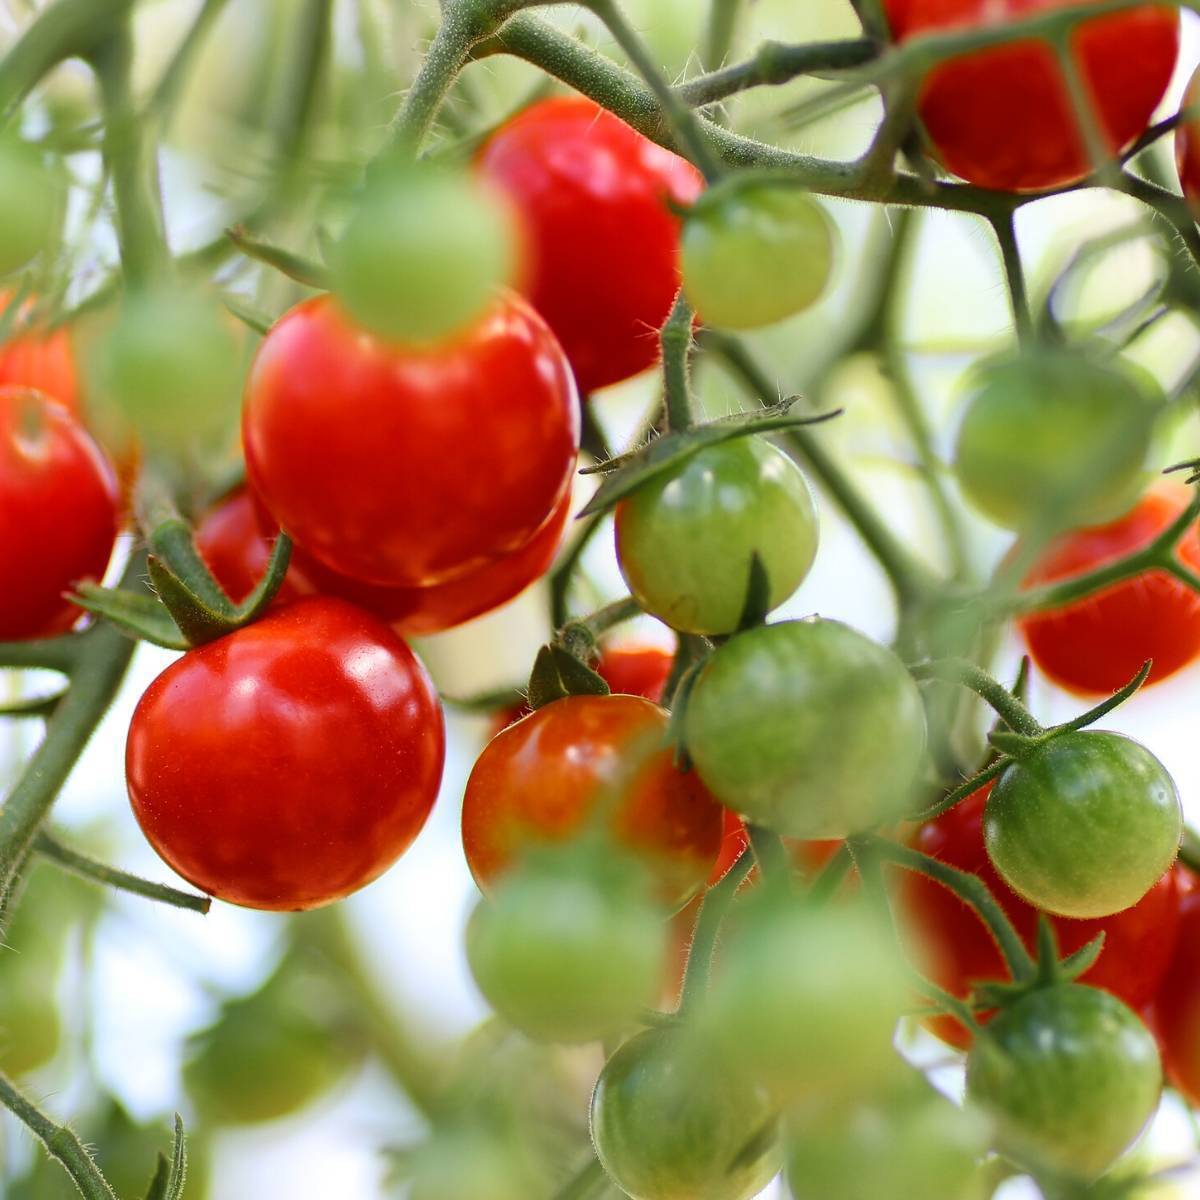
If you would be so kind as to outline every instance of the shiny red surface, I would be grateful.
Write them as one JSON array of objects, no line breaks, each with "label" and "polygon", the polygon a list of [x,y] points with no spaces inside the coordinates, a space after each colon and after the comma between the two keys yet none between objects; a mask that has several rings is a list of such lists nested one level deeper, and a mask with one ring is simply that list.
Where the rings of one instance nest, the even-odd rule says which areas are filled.
[{"label": "shiny red surface", "polygon": [[[610,825],[618,841],[644,854],[660,879],[663,898],[678,906],[704,886],[722,842],[723,811],[692,772],[675,768],[672,747],[658,744],[665,738],[668,714],[642,696],[614,695],[574,696],[548,704],[498,734],[484,749],[470,776],[463,801],[462,827],[465,856],[476,880],[484,892],[527,846],[544,840],[561,841],[581,833],[599,803],[612,803]],[[632,755],[647,756],[629,779]]]},{"label": "shiny red surface", "polygon": [[133,810],[148,840],[169,865],[201,890],[232,903],[260,909],[299,910],[326,904],[359,889],[387,869],[411,843],[426,820],[438,793],[444,757],[444,728],[438,698],[421,664],[390,628],[356,607],[335,599],[307,598],[273,611],[258,622],[185,654],[150,685],[135,710],[126,748],[127,783]]},{"label": "shiny red surface", "polygon": [[[1200,217],[1200,119],[1194,119],[1180,124],[1175,133],[1175,149],[1176,163],[1182,191],[1196,215]],[[1191,78],[1181,103],[1181,108],[1188,108],[1200,102],[1200,69]]]},{"label": "shiny red surface", "polygon": [[111,556],[117,532],[118,504],[116,480],[107,459],[71,413],[63,406],[25,387],[0,387],[0,640],[26,639],[66,630],[83,614],[62,597],[78,580],[101,580]]},{"label": "shiny red surface", "polygon": [[248,383],[243,418],[243,441],[250,482],[274,516],[302,548],[330,569],[374,584],[409,587],[446,583],[524,548],[553,517],[571,485],[579,439],[578,403],[568,363],[545,323],[518,297],[507,294],[458,341],[421,349],[384,342],[352,326],[327,295],[308,300],[286,313],[263,340]]},{"label": "shiny red surface", "polygon": [[[1097,962],[1080,979],[1111,992],[1137,1011],[1154,997],[1175,947],[1179,912],[1177,870],[1171,869],[1135,906],[1108,917],[1092,920],[1050,917],[1063,956],[1081,948],[1103,931],[1107,938]],[[955,995],[966,996],[973,982],[1009,979],[1000,951],[976,913],[940,884],[916,873],[904,872],[901,895],[917,941],[917,955],[930,979]],[[990,784],[948,812],[921,827],[913,841],[917,849],[941,861],[979,876],[1010,918],[1030,951],[1034,950],[1039,912],[1012,892],[993,869],[983,844],[982,815]],[[951,1017],[929,1019],[928,1027],[947,1042],[965,1048],[971,1040],[967,1030]]]},{"label": "shiny red surface", "polygon": [[1192,1104],[1200,1104],[1200,891],[1196,886],[1196,877],[1185,869],[1179,868],[1183,892],[1179,904],[1179,928],[1174,953],[1155,1000],[1148,1022],[1158,1037],[1168,1078]]},{"label": "shiny red surface", "polygon": [[524,225],[531,262],[526,292],[562,342],[584,394],[628,378],[653,365],[659,354],[658,332],[669,312],[680,284],[678,253],[679,222],[664,202],[691,203],[703,188],[702,178],[690,163],[655,144],[589,100],[579,96],[551,98],[530,106],[499,129],[479,153],[479,168],[511,196]]},{"label": "shiny red surface", "polygon": [[[1200,598],[1186,584],[1157,569],[1125,580],[1064,608],[1022,617],[1019,624],[1037,668],[1064,688],[1085,695],[1108,695],[1130,681],[1148,658],[1153,660],[1150,682],[1165,678],[1200,657]],[[1069,578],[1128,555],[1148,544],[1184,510],[1189,498],[1185,488],[1161,484],[1145,495],[1128,515],[1108,525],[1074,531],[1053,542],[1025,581],[1027,587]],[[1180,542],[1178,557],[1193,570],[1200,570],[1200,537],[1194,524]]]},{"label": "shiny red surface", "polygon": [[[17,385],[41,391],[76,414],[80,413],[80,387],[69,332],[65,326],[52,331],[24,330],[18,326],[15,334],[0,345],[0,386]],[[5,300],[0,294],[0,307]]]},{"label": "shiny red surface", "polygon": [[[919,112],[940,159],[949,171],[975,184],[1010,191],[1037,191],[1083,178],[1092,168],[1059,62],[1048,41],[1024,38],[1010,44],[965,54],[931,70],[919,96]],[[1097,17],[1076,25],[1071,39],[1072,51],[1103,136],[1113,153],[1127,146],[1145,130],[1170,81],[1179,49],[1179,10],[1169,5],[1146,4],[1123,12]],[[893,37],[900,43],[920,34],[1000,24],[1080,3],[1084,0],[884,0]]]}]

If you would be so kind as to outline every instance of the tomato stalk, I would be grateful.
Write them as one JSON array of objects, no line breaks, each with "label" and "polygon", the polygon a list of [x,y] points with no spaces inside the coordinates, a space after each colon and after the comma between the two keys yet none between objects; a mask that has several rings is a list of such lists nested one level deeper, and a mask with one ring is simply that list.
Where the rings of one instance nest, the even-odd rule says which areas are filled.
[{"label": "tomato stalk", "polygon": [[1018,341],[1023,345],[1028,345],[1032,339],[1033,328],[1023,267],[1016,238],[1015,227],[1012,213],[994,215],[991,222],[1001,253],[1005,277],[1007,283]]},{"label": "tomato stalk", "polygon": [[678,1011],[682,1014],[692,1011],[707,989],[715,949],[721,926],[738,890],[755,864],[755,854],[747,848],[738,858],[722,878],[705,893],[698,912],[683,977]]},{"label": "tomato stalk", "polygon": [[692,332],[693,311],[685,296],[681,291],[661,332],[665,405],[669,431],[682,433],[695,423],[689,375],[689,357],[693,343]]},{"label": "tomato stalk", "polygon": [[710,71],[723,67],[732,49],[739,19],[743,5],[741,0],[710,0],[700,59],[704,68]]},{"label": "tomato stalk", "polygon": [[935,679],[961,684],[973,691],[989,703],[1014,733],[1031,738],[1039,737],[1045,731],[1022,702],[1000,683],[969,661],[961,659],[946,659],[915,665],[909,669],[917,680]]}]

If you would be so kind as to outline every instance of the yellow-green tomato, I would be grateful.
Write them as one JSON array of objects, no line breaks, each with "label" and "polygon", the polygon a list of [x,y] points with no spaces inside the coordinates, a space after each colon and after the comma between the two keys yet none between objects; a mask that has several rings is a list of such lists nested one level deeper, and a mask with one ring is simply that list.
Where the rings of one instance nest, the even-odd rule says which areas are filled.
[{"label": "yellow-green tomato", "polygon": [[641,607],[678,631],[715,636],[734,632],[745,609],[753,556],[757,555],[768,581],[768,608],[775,609],[795,592],[811,568],[818,544],[818,519],[810,490],[798,467],[780,449],[758,438],[740,438],[706,448],[687,459],[680,468],[653,478],[616,507],[616,547],[622,575]]},{"label": "yellow-green tomato", "polygon": [[690,694],[684,717],[684,736],[689,755],[703,783],[725,806],[782,835],[814,839],[844,838],[899,816],[909,807],[913,783],[925,753],[925,715],[919,691],[900,659],[891,651],[841,622],[814,618],[757,627],[734,636],[706,661]]},{"label": "yellow-green tomato", "polygon": [[979,511],[1001,526],[1016,530],[1055,529],[1104,523],[1124,513],[1134,502],[1147,481],[1146,466],[1160,397],[1153,397],[1142,377],[1112,364],[1097,362],[1081,351],[1043,349],[1016,357],[992,361],[982,367],[957,438],[956,471],[965,495]]},{"label": "yellow-green tomato", "polygon": [[655,1029],[643,1033],[624,1043],[609,1060],[598,1079],[591,1106],[591,1135],[602,1166],[631,1200],[748,1200],[758,1194],[781,1168],[778,1117],[766,1092],[719,1065],[684,1029]]},{"label": "yellow-green tomato", "polygon": [[333,256],[334,286],[341,303],[360,325],[381,337],[407,343],[422,343],[449,337],[481,316],[502,286],[513,283],[518,272],[520,239],[508,203],[480,177],[442,169],[410,167],[383,172],[367,189]]},{"label": "yellow-green tomato", "polygon": [[66,190],[62,177],[49,166],[40,152],[27,144],[11,138],[2,138],[0,142],[0,277],[23,267],[40,252],[52,248],[61,228],[65,208]]},{"label": "yellow-green tomato", "polygon": [[704,324],[731,329],[751,329],[777,322],[810,307],[823,293],[831,276],[835,247],[834,227],[822,207],[807,193],[799,189],[757,185],[740,188],[731,194],[702,198],[687,220],[682,235],[681,264],[685,294]]},{"label": "yellow-green tomato", "polygon": [[432,1140],[417,1151],[413,1157],[409,1200],[449,1200],[460,1197],[464,1200],[526,1200],[544,1190],[538,1187],[537,1176],[521,1146],[511,1138],[491,1129],[466,1127],[438,1133]]}]

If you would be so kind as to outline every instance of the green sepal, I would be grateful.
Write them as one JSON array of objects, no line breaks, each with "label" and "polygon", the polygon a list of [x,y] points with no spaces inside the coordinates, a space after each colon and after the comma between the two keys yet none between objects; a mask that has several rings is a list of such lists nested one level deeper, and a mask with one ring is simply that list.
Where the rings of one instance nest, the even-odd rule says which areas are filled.
[{"label": "green sepal", "polygon": [[552,643],[543,646],[537,654],[530,678],[528,693],[528,705],[535,710],[555,701],[574,695],[609,695],[609,686],[600,675],[561,646]]},{"label": "green sepal", "polygon": [[191,527],[177,515],[158,522],[149,533],[148,541],[152,562],[155,558],[205,607],[224,617],[233,617],[237,607],[217,581],[196,548]]},{"label": "green sepal", "polygon": [[157,557],[152,555],[148,559],[148,571],[152,587],[190,646],[201,645],[226,635],[240,626],[238,620],[209,606]]},{"label": "green sepal", "polygon": [[1098,935],[1076,951],[1061,961],[1060,967],[1063,975],[1072,981],[1076,980],[1093,966],[1099,957],[1103,950],[1106,938],[1105,932],[1101,931]]},{"label": "green sepal", "polygon": [[1035,738],[1005,730],[998,730],[988,734],[988,743],[1003,754],[1018,760],[1032,752],[1036,747],[1042,744],[1043,738],[1039,736]]},{"label": "green sepal", "polygon": [[281,531],[276,538],[265,572],[253,590],[240,605],[234,609],[238,626],[252,622],[262,615],[274,599],[283,583],[290,564],[293,543],[288,535]]},{"label": "green sepal", "polygon": [[170,1178],[170,1164],[165,1156],[160,1152],[157,1157],[156,1167],[144,1200],[166,1200],[168,1183]]},{"label": "green sepal", "polygon": [[155,1171],[144,1200],[182,1200],[184,1186],[186,1181],[186,1151],[183,1121],[177,1112],[174,1121],[174,1134],[170,1161],[164,1154],[159,1153]]},{"label": "green sepal", "polygon": [[152,596],[119,589],[107,589],[94,584],[82,583],[68,598],[80,607],[107,620],[123,632],[155,645],[172,650],[187,650],[188,643],[172,616],[162,604]]},{"label": "green sepal", "polygon": [[222,306],[233,316],[258,336],[265,336],[274,324],[275,320],[261,310],[246,303],[239,297],[226,293],[220,297]]},{"label": "green sepal", "polygon": [[1045,735],[1048,740],[1061,734],[1081,730],[1091,725],[1124,703],[1138,691],[1148,678],[1153,665],[1152,660],[1146,660],[1140,670],[1129,682],[1107,699],[1078,717],[1049,729]]},{"label": "green sepal", "polygon": [[676,468],[701,450],[731,439],[820,423],[840,415],[841,410],[812,416],[791,415],[791,410],[801,398],[792,397],[761,409],[736,414],[692,427],[684,431],[667,433],[643,447],[581,471],[582,474],[603,474],[605,478],[591,499],[577,516],[582,518],[606,511],[651,479]]},{"label": "green sepal", "polygon": [[267,264],[291,279],[305,286],[324,291],[330,290],[329,271],[321,264],[287,250],[253,238],[249,235],[244,226],[239,225],[226,229],[226,235],[240,251],[248,257]]},{"label": "green sepal", "polygon": [[770,581],[766,568],[760,555],[755,550],[750,557],[746,595],[737,627],[738,633],[763,624],[771,609],[770,596]]}]

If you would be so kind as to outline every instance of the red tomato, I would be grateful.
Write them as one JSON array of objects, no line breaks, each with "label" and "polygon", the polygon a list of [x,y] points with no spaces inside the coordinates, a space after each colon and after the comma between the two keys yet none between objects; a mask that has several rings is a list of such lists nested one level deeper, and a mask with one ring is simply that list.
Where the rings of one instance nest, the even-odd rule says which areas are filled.
[{"label": "red tomato", "polygon": [[[1152,999],[1166,970],[1175,943],[1178,924],[1177,872],[1172,868],[1135,906],[1105,918],[1084,920],[1050,917],[1063,955],[1077,951],[1103,931],[1107,937],[1096,964],[1080,980],[1111,992],[1136,1011]],[[965,996],[974,982],[1009,979],[1000,951],[977,914],[941,885],[916,873],[904,872],[901,895],[929,978],[955,995]],[[916,848],[945,863],[980,876],[1010,918],[1029,949],[1034,950],[1039,912],[1009,889],[993,868],[984,847],[981,819],[990,784],[949,811],[918,829],[914,841]],[[929,1028],[947,1042],[965,1049],[971,1043],[967,1030],[953,1018],[941,1017],[928,1020]]]},{"label": "red tomato", "polygon": [[[973,183],[1009,191],[1037,191],[1072,182],[1089,174],[1092,166],[1055,51],[1046,40],[1030,38],[956,57],[933,69],[924,80],[919,99],[919,112],[941,161],[953,173]],[[1175,6],[1150,4],[1077,23],[1071,38],[1072,53],[1093,104],[1100,130],[1113,153],[1131,144],[1146,128],[1170,81],[1179,49],[1179,17]],[[884,0],[894,39],[901,42],[922,34],[1002,24],[1083,2],[1079,0]]]},{"label": "red tomato", "polygon": [[421,664],[388,626],[340,599],[307,598],[275,610],[256,623],[188,652],[153,681],[135,710],[126,748],[128,790],[135,815],[150,844],[174,870],[206,893],[242,906],[282,911],[314,908],[352,893],[384,872],[415,839],[436,800],[444,758],[444,729],[438,698]]},{"label": "red tomato", "polygon": [[614,806],[611,820],[617,840],[644,853],[660,877],[664,898],[674,905],[682,904],[702,887],[718,855],[722,838],[723,811],[693,773],[676,769],[671,747],[652,748],[657,739],[665,739],[668,713],[641,696],[572,696],[546,705],[501,732],[485,747],[470,776],[463,801],[462,828],[467,862],[484,893],[525,847],[539,840],[563,840],[582,831],[597,804],[608,802],[607,790],[629,767],[630,752],[648,755]]},{"label": "red tomato", "polygon": [[1154,1003],[1152,1027],[1159,1038],[1165,1069],[1170,1080],[1192,1104],[1200,1104],[1200,892],[1195,885],[1195,876],[1182,867],[1179,872],[1183,879],[1183,893],[1179,906],[1179,929],[1174,953]]},{"label": "red tomato", "polygon": [[680,285],[678,240],[680,223],[665,202],[692,203],[703,189],[702,177],[691,164],[655,144],[589,100],[576,96],[542,100],[510,120],[482,147],[478,167],[512,197],[525,226],[532,261],[527,295],[561,340],[584,394],[628,378],[653,365],[659,354],[658,331],[668,315]]},{"label": "red tomato", "polygon": [[[1165,678],[1200,657],[1200,598],[1185,584],[1163,571],[1153,570],[1125,580],[1066,607],[1024,616],[1019,622],[1033,660],[1046,675],[1065,688],[1082,695],[1107,695],[1128,683],[1147,659],[1153,659],[1150,682]],[[1147,545],[1185,509],[1189,498],[1183,487],[1164,485],[1149,491],[1127,515],[1105,526],[1074,530],[1051,544],[1024,583],[1028,587],[1072,577],[1128,555]],[[1200,535],[1193,524],[1180,543],[1178,553],[1183,563],[1200,571]]]},{"label": "red tomato", "polygon": [[62,597],[77,581],[102,578],[112,554],[118,523],[117,484],[110,464],[95,443],[67,409],[38,392],[20,387],[0,386],[0,640],[26,639],[67,631],[82,613]]},{"label": "red tomato", "polygon": [[[351,579],[325,568],[296,546],[283,584],[276,601],[286,602],[302,595],[320,594],[342,598],[370,611],[405,636],[427,635],[452,628],[507,603],[547,570],[554,559],[570,514],[571,493],[565,494],[550,522],[522,550],[491,562],[462,578],[424,588],[388,588]],[[246,598],[264,574],[271,554],[271,539],[261,530],[262,515],[249,492],[240,489],[208,513],[196,530],[196,546],[221,585],[237,603]]]},{"label": "red tomato", "polygon": [[[1200,118],[1194,118],[1180,125],[1175,132],[1175,147],[1177,168],[1182,190],[1194,212],[1200,217]],[[1180,109],[1191,107],[1200,101],[1200,69],[1192,77],[1187,88]]]},{"label": "red tomato", "polygon": [[525,547],[550,522],[570,487],[580,437],[578,403],[568,364],[550,330],[522,300],[507,294],[472,328],[455,341],[425,349],[384,342],[351,325],[328,295],[308,300],[287,312],[265,337],[248,380],[242,435],[250,481],[280,525],[314,558],[343,575],[391,587],[423,587],[459,579]]},{"label": "red tomato", "polygon": [[[19,320],[9,340],[0,345],[0,386],[16,385],[37,390],[56,400],[75,414],[80,413],[80,387],[69,333],[65,325],[51,331],[21,328]],[[8,299],[0,293],[0,309]]]}]

